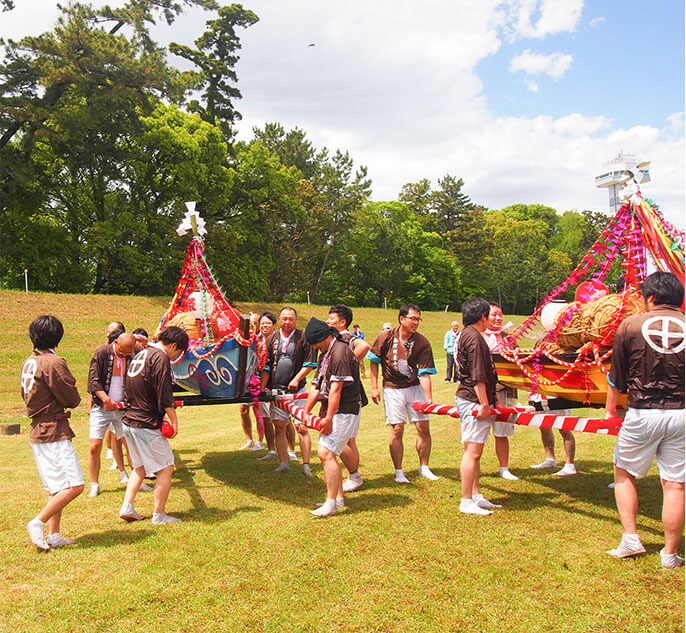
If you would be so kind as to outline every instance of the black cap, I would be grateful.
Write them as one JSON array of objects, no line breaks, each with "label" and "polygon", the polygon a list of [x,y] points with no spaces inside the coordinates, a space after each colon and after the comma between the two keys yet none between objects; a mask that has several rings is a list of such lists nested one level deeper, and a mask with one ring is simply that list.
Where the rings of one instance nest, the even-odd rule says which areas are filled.
[{"label": "black cap", "polygon": [[312,317],[305,328],[305,337],[308,343],[313,344],[319,343],[325,340],[330,336],[334,336],[339,333],[335,329],[331,327],[325,322],[314,317]]}]

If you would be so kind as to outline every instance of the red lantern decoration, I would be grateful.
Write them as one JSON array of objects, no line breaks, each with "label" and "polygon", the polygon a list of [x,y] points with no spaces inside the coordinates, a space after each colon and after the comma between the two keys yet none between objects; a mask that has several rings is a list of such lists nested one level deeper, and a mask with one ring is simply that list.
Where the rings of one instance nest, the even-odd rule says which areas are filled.
[{"label": "red lantern decoration", "polygon": [[578,286],[575,292],[575,301],[582,303],[586,303],[608,295],[609,291],[605,284],[599,281],[591,279],[583,282]]}]

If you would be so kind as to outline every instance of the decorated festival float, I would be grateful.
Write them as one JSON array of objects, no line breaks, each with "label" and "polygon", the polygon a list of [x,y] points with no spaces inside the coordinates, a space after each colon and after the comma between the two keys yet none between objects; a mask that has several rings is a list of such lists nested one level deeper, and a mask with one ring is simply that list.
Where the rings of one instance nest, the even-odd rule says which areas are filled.
[{"label": "decorated festival float", "polygon": [[155,334],[155,340],[163,328],[170,326],[182,327],[189,335],[189,349],[171,362],[176,386],[186,392],[177,397],[177,404],[214,404],[250,401],[251,377],[265,365],[266,351],[254,332],[250,330],[249,318],[238,311],[227,299],[204,255],[204,244],[202,237],[206,232],[204,222],[195,209],[195,203],[189,201],[186,206],[188,210],[177,231],[181,236],[192,230],[193,236],[188,246],[180,278],[175,292]]},{"label": "decorated festival float", "polygon": [[[514,388],[524,389],[567,401],[557,408],[604,405],[607,392],[607,376],[612,358],[612,346],[617,328],[626,317],[645,311],[641,288],[650,265],[659,270],[672,272],[684,281],[684,234],[665,220],[656,205],[644,199],[639,188],[640,173],[647,163],[642,163],[624,176],[620,182],[628,183],[621,191],[622,203],[612,219],[572,273],[540,303],[533,313],[512,332],[509,341],[494,358],[500,382]],[[530,349],[522,349],[517,344],[540,322],[547,334]],[[610,292],[617,282],[607,277],[615,262],[620,262],[624,287],[618,292]],[[562,294],[575,290],[575,301],[568,303],[559,300]]]},{"label": "decorated festival float", "polygon": [[[645,163],[634,164],[630,167],[608,174],[613,180],[597,186],[612,186],[611,198],[618,208],[607,226],[569,277],[545,297],[530,316],[517,327],[493,356],[499,381],[509,387],[546,396],[549,410],[589,407],[601,407],[605,404],[608,388],[607,376],[612,360],[612,345],[619,325],[626,317],[645,311],[641,289],[649,267],[674,273],[684,282],[684,256],[685,234],[667,222],[655,204],[643,198],[638,184],[649,179]],[[492,410],[498,420],[508,420],[518,424],[616,435],[621,425],[621,418],[607,420],[536,413],[529,407],[517,406]],[[416,403],[414,408],[424,412],[458,417],[456,407]],[[540,324],[546,333],[532,348],[521,348],[518,344]],[[617,279],[607,279],[615,263],[620,263],[624,287],[612,293],[608,286],[616,288]],[[563,295],[571,291],[575,293],[573,303],[560,300]],[[626,395],[622,395],[620,405],[626,404]]]}]

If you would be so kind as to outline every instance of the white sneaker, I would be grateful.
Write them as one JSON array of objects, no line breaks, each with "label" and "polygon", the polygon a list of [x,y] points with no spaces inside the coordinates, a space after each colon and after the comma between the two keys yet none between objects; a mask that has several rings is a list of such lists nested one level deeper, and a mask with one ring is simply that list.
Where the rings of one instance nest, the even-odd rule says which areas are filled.
[{"label": "white sneaker", "polygon": [[154,486],[152,486],[143,481],[138,489],[143,492],[151,492],[154,490]]},{"label": "white sneaker", "polygon": [[113,460],[112,463],[108,469],[109,471],[113,471],[118,469],[118,465],[117,465],[116,461]]},{"label": "white sneaker", "polygon": [[461,513],[481,515],[490,515],[494,513],[490,510],[482,508],[474,501],[469,499],[462,499],[460,503],[459,510]]},{"label": "white sneaker", "polygon": [[124,471],[120,471],[120,483],[123,484],[127,484],[128,482],[128,476],[126,472]]},{"label": "white sneaker", "polygon": [[303,474],[307,477],[313,477],[313,473],[311,471],[310,464],[303,464]]},{"label": "white sneaker", "polygon": [[519,477],[516,476],[510,472],[509,468],[500,468],[499,475],[502,478],[508,480],[514,481],[518,481]]},{"label": "white sneaker", "polygon": [[183,521],[180,518],[168,515],[164,513],[159,513],[161,514],[154,513],[150,522],[154,525],[161,525],[174,523]]},{"label": "white sneaker", "polygon": [[672,554],[664,554],[664,548],[660,550],[661,564],[663,569],[674,569],[679,568],[684,566],[684,558],[680,557],[676,553]]},{"label": "white sneaker", "polygon": [[238,449],[240,451],[247,450],[252,448],[254,444],[252,440],[248,440],[245,444]]},{"label": "white sneaker", "polygon": [[106,454],[105,458],[108,459],[113,459],[113,452],[111,448],[109,448],[106,450]]},{"label": "white sneaker", "polygon": [[298,461],[298,458],[295,452],[296,451],[288,451],[288,457],[289,461]]},{"label": "white sneaker", "polygon": [[335,515],[337,512],[337,506],[335,503],[331,507],[329,500],[313,511],[309,513],[318,518],[322,518]]},{"label": "white sneaker", "polygon": [[44,531],[44,523],[39,523],[32,520],[27,525],[27,530],[32,542],[40,549],[44,550],[48,550],[51,548],[45,538]]},{"label": "white sneaker", "polygon": [[64,538],[58,533],[47,536],[47,542],[52,549],[76,544],[76,541]]},{"label": "white sneaker", "polygon": [[485,499],[483,495],[481,494],[472,497],[472,499],[480,508],[490,510],[500,508],[502,508],[502,505],[495,504]]},{"label": "white sneaker", "polygon": [[259,451],[263,449],[264,448],[264,444],[263,443],[258,441],[259,442],[255,442],[251,448],[248,450],[253,451]]},{"label": "white sneaker", "polygon": [[263,456],[258,458],[259,461],[277,459],[278,457],[276,451],[270,450]]},{"label": "white sneaker", "polygon": [[343,492],[352,492],[358,490],[363,484],[363,480],[359,474],[357,478],[352,478],[350,477],[343,482],[342,486]]},{"label": "white sneaker", "polygon": [[576,469],[574,464],[565,463],[562,469],[555,473],[554,472],[554,476],[565,476],[576,475],[577,473]]},{"label": "white sneaker", "polygon": [[553,468],[557,465],[557,463],[555,459],[547,459],[542,462],[543,463],[532,465],[530,465],[530,468],[534,469],[538,469]]},{"label": "white sneaker", "polygon": [[99,495],[100,493],[100,488],[98,483],[91,483],[91,487],[90,491],[88,495],[89,498],[93,498]]}]

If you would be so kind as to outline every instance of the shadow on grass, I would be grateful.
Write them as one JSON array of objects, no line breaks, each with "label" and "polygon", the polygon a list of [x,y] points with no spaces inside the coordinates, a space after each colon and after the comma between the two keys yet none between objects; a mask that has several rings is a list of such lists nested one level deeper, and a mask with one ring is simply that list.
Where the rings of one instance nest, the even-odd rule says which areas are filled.
[{"label": "shadow on grass", "polygon": [[139,530],[134,531],[118,529],[119,530],[107,530],[100,532],[93,532],[85,534],[79,538],[76,546],[69,546],[75,549],[85,549],[109,547],[114,547],[136,543],[155,535],[155,530],[151,529]]},{"label": "shadow on grass", "polygon": [[[619,522],[613,490],[607,485],[614,480],[612,474],[607,472],[607,462],[584,460],[576,462],[578,475],[563,477],[553,475],[559,469],[551,469],[547,471],[535,471],[527,469],[511,469],[524,482],[548,488],[551,492],[521,492],[516,489],[516,482],[505,484],[497,477],[482,476],[481,482],[484,489],[498,493],[500,497],[486,497],[497,503],[502,503],[508,510],[526,512],[545,506],[615,524]],[[639,530],[654,534],[662,534],[661,530],[641,523],[641,518],[645,517],[660,522],[661,516],[662,493],[659,477],[651,476],[637,481],[639,496]],[[591,504],[605,511],[592,511],[579,504]]]},{"label": "shadow on grass", "polygon": [[[290,471],[286,473],[272,473],[277,464],[273,461],[259,462],[255,457],[239,451],[226,451],[203,454],[201,466],[209,476],[222,483],[236,487],[257,497],[310,509],[326,497],[326,488],[321,465],[314,459],[311,466],[314,477],[308,478],[303,475],[301,464],[292,462]],[[391,476],[365,480],[364,488],[358,493],[353,493],[349,498],[351,507],[360,512],[408,505],[411,501],[407,496],[394,493],[365,494],[366,490],[396,485]]]}]

